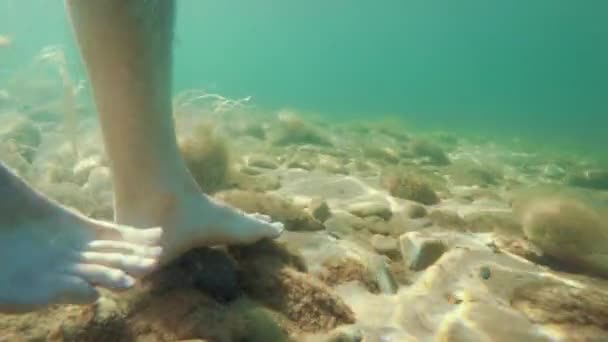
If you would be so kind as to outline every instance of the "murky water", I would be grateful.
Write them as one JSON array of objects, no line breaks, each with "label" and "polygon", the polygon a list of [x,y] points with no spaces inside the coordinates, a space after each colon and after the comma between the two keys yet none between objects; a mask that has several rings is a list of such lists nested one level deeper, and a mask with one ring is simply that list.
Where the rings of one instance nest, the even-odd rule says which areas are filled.
[{"label": "murky water", "polygon": [[[285,341],[594,341],[608,338],[608,98],[608,2],[595,0],[582,3],[560,0],[494,2],[467,0],[447,3],[422,1],[216,1],[178,0],[174,47],[173,115],[182,156],[202,191],[245,211],[262,213],[285,224],[286,232],[275,242],[261,242],[252,246],[194,250],[141,283],[139,289],[120,294],[103,291],[103,299],[90,306],[56,305],[23,315],[0,315],[0,341],[34,340],[115,341]],[[0,160],[33,186],[60,203],[93,218],[113,221],[113,182],[89,82],[61,0],[0,0]]]}]

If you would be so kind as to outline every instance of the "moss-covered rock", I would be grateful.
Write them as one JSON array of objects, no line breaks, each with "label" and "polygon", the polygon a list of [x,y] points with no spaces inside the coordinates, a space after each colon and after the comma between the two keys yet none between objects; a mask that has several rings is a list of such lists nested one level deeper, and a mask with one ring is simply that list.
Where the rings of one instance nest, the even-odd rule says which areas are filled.
[{"label": "moss-covered rock", "polygon": [[226,142],[214,132],[214,125],[208,123],[198,124],[190,136],[180,141],[180,150],[189,170],[203,191],[208,193],[217,191],[226,187],[228,183],[230,168],[230,160],[228,148]]},{"label": "moss-covered rock", "polygon": [[430,182],[423,177],[415,173],[399,171],[386,171],[382,176],[381,183],[384,188],[388,190],[391,195],[396,197],[414,201],[427,205],[433,205],[439,203],[440,200],[437,194],[433,189]]}]

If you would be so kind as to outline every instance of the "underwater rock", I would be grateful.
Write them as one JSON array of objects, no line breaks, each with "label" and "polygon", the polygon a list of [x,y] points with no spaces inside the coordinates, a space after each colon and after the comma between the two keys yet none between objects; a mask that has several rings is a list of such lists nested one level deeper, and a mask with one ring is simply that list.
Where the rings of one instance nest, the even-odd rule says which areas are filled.
[{"label": "underwater rock", "polygon": [[324,337],[320,342],[363,342],[363,333],[360,329],[355,326],[349,326],[347,327],[342,327],[338,328],[330,333],[329,336]]},{"label": "underwater rock", "polygon": [[468,227],[467,223],[455,212],[449,210],[441,209],[434,209],[429,213],[428,217],[433,223],[433,224],[441,227],[458,231],[467,231]]},{"label": "underwater rock", "polygon": [[458,160],[450,165],[448,172],[452,179],[456,185],[473,186],[486,187],[498,184],[503,177],[502,172],[496,167],[488,165],[481,165],[472,161],[464,160]]},{"label": "underwater rock", "polygon": [[537,264],[544,264],[548,263],[544,259],[543,252],[539,248],[529,241],[522,238],[516,238],[500,235],[495,238],[493,242],[496,247],[500,250],[506,252],[522,257],[533,262]]},{"label": "underwater rock", "polygon": [[428,236],[424,236],[416,232],[411,232],[405,234],[400,237],[400,249],[404,262],[411,270],[420,271],[425,269],[434,263],[446,252],[447,248],[446,244],[441,240]]},{"label": "underwater rock", "polygon": [[308,208],[308,212],[317,220],[323,224],[326,220],[330,218],[332,214],[330,208],[325,200],[319,198],[315,198],[309,203]]},{"label": "underwater rock", "polygon": [[381,182],[384,188],[386,188],[392,196],[417,202],[426,205],[433,205],[439,203],[440,199],[436,193],[431,187],[430,183],[418,175],[412,173],[406,174],[408,173],[389,173],[382,174]]},{"label": "underwater rock", "polygon": [[608,190],[608,170],[588,170],[580,174],[570,176],[566,182],[570,185],[585,188],[600,190]]},{"label": "underwater rock", "polygon": [[389,225],[384,219],[378,216],[369,216],[362,219],[366,222],[366,227],[367,231],[373,234],[391,235],[393,231],[393,226]]},{"label": "underwater rock", "polygon": [[400,159],[399,153],[395,150],[389,147],[380,147],[373,145],[368,145],[363,148],[363,156],[366,158],[378,160],[386,163],[393,164],[397,164]]},{"label": "underwater rock", "polygon": [[188,168],[198,184],[205,193],[213,193],[226,187],[229,178],[230,166],[230,161],[228,149],[225,141],[216,134],[214,125],[207,123],[202,123],[195,127],[190,136],[180,141],[179,148]]},{"label": "underwater rock", "polygon": [[90,173],[93,169],[97,167],[102,166],[102,157],[99,155],[92,155],[77,162],[72,171],[73,177],[74,182],[81,185],[85,184],[88,179]]},{"label": "underwater rock", "polygon": [[241,340],[249,342],[286,342],[291,341],[286,331],[277,321],[273,316],[277,316],[277,314],[266,308],[246,298],[242,298],[231,305],[230,310],[237,313],[242,317],[245,326],[243,328],[246,336]]},{"label": "underwater rock", "polygon": [[[288,266],[275,256],[258,252],[253,257],[250,252],[236,257],[241,266],[241,285],[250,296],[284,315],[298,326],[301,330],[310,332],[327,331],[340,325],[354,323],[355,319],[353,312],[330,288],[310,275],[298,271]],[[245,249],[253,251],[252,246]]]},{"label": "underwater rock", "polygon": [[19,151],[20,149],[13,143],[0,143],[0,161],[5,165],[11,169],[18,175],[22,177],[25,177],[30,169],[31,166],[29,162],[23,157]]},{"label": "underwater rock", "polygon": [[237,270],[238,266],[234,260],[225,252],[217,249],[207,248],[199,248],[189,252],[178,260],[183,272],[188,278],[193,287],[203,292],[212,298],[219,302],[229,302],[235,299],[241,294],[241,290],[239,286]]},{"label": "underwater rock", "polygon": [[222,192],[217,194],[217,198],[244,211],[252,213],[261,213],[269,216],[275,221],[281,222],[285,225],[285,229],[292,231],[314,231],[326,229],[322,223],[318,221],[303,209],[296,206],[291,202],[277,195],[238,190],[231,190]]},{"label": "underwater rock", "polygon": [[255,176],[253,176],[241,173],[239,174],[235,173],[230,176],[229,183],[235,188],[241,190],[247,191],[262,192],[276,190],[281,187],[281,182],[278,176],[273,174],[262,174]]},{"label": "underwater rock", "polygon": [[338,161],[335,157],[326,155],[320,155],[317,167],[322,170],[335,174],[341,174],[343,175],[348,174],[348,170],[343,162]]},{"label": "underwater rock", "polygon": [[334,236],[341,238],[344,238],[354,233],[355,231],[366,230],[370,224],[364,220],[358,217],[347,212],[336,212],[326,221],[324,223],[327,231]]},{"label": "underwater rock", "polygon": [[441,147],[427,140],[419,139],[412,142],[410,147],[413,154],[417,157],[427,158],[430,162],[436,165],[441,166],[451,164],[449,159]]},{"label": "underwater rock", "polygon": [[257,176],[263,173],[262,171],[256,168],[245,165],[241,165],[238,167],[238,171],[243,174],[251,176]]},{"label": "underwater rock", "polygon": [[333,287],[348,282],[355,281],[361,284],[371,293],[380,293],[379,285],[374,275],[367,266],[352,258],[343,258],[333,257],[323,262],[323,271],[318,275],[319,279],[329,286]]},{"label": "underwater rock", "polygon": [[91,169],[87,176],[87,180],[83,187],[84,190],[90,193],[97,193],[105,191],[112,191],[112,183],[111,172],[108,167],[98,166]]},{"label": "underwater rock", "polygon": [[3,122],[3,125],[0,130],[0,144],[4,145],[7,144],[13,144],[16,152],[25,159],[28,163],[32,162],[42,139],[41,133],[39,129],[32,121],[22,118],[18,118],[7,122]]},{"label": "underwater rock", "polygon": [[563,340],[599,341],[608,336],[608,293],[593,286],[575,287],[566,285],[565,283],[539,279],[535,281],[528,282],[514,289],[511,305],[522,312],[533,322],[539,324],[547,324],[557,327],[564,327],[563,331],[567,334]]},{"label": "underwater rock", "polygon": [[386,257],[377,255],[371,255],[367,257],[366,263],[366,267],[372,278],[377,285],[380,293],[385,294],[389,294],[391,295],[396,293],[398,289],[398,284],[390,270],[388,264],[388,260]]},{"label": "underwater rock", "polygon": [[388,203],[375,201],[367,201],[361,202],[354,203],[348,206],[348,211],[353,214],[359,217],[366,218],[364,217],[376,216],[381,218],[385,220],[389,220],[392,216],[392,212],[390,207]]},{"label": "underwater rock", "polygon": [[412,219],[416,219],[424,217],[428,214],[426,208],[421,205],[415,204],[408,206],[407,212],[408,216],[408,217]]},{"label": "underwater rock", "polygon": [[522,230],[520,222],[517,219],[511,212],[504,212],[492,211],[488,212],[480,211],[479,211],[466,214],[463,219],[468,230],[475,233],[492,232],[496,232],[508,234],[521,234]]},{"label": "underwater rock", "polygon": [[400,255],[399,246],[399,242],[395,238],[378,234],[376,234],[371,237],[370,242],[375,251],[379,253],[387,256],[393,259],[397,259]]},{"label": "underwater rock", "polygon": [[320,130],[304,120],[292,113],[280,113],[277,128],[271,140],[273,144],[280,145],[303,144],[308,144],[324,146],[332,146],[330,139],[320,132]]},{"label": "underwater rock", "polygon": [[275,161],[268,157],[257,155],[252,155],[247,157],[247,166],[265,169],[277,169],[279,166]]},{"label": "underwater rock", "polygon": [[287,165],[288,168],[299,169],[307,170],[309,171],[314,169],[314,165],[313,164],[310,160],[296,157],[288,162]]},{"label": "underwater rock", "polygon": [[543,169],[543,175],[548,178],[555,179],[561,179],[565,176],[566,172],[563,168],[555,164],[547,164]]},{"label": "underwater rock", "polygon": [[566,266],[573,266],[577,269],[608,277],[608,227],[598,212],[582,203],[572,199],[552,198],[542,198],[530,203],[527,207],[523,209],[522,224],[525,236],[546,254],[557,259]]}]

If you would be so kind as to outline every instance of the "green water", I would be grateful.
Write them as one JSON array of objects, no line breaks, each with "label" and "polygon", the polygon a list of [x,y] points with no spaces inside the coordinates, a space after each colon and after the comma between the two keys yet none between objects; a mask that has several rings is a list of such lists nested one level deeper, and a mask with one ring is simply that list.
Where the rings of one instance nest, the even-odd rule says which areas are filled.
[{"label": "green water", "polygon": [[[473,133],[497,138],[526,137],[561,148],[575,147],[602,152],[608,141],[608,2],[600,0],[580,2],[564,0],[541,0],[483,1],[479,0],[437,1],[386,0],[380,1],[280,1],[276,0],[236,1],[179,0],[175,66],[176,89],[203,88],[234,98],[252,95],[257,106],[270,109],[289,107],[338,119],[389,115],[401,116],[417,126]],[[0,0],[0,34],[9,34],[14,40],[13,48],[0,50],[0,78],[27,62],[45,45],[63,44],[76,70],[83,75],[60,0]]]}]

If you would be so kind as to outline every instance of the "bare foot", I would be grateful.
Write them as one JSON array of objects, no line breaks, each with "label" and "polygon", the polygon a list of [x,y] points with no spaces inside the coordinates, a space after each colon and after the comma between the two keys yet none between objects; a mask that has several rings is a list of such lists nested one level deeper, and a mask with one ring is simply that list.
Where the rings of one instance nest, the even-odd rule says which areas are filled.
[{"label": "bare foot", "polygon": [[78,214],[62,208],[57,208],[52,215],[36,216],[33,212],[32,219],[26,218],[17,223],[0,227],[0,312],[9,312],[16,313],[30,311],[51,304],[84,304],[94,302],[99,296],[95,286],[119,290],[131,287],[137,278],[153,270],[163,249],[159,245],[162,233],[161,228],[137,229],[89,219]]},{"label": "bare foot", "polygon": [[116,206],[117,222],[137,227],[162,226],[164,231],[162,263],[168,262],[178,257],[192,248],[205,246],[249,244],[265,238],[273,239],[279,236],[284,228],[282,223],[272,222],[269,216],[258,214],[248,214],[224,204],[202,193],[195,184],[183,191],[159,192],[152,196],[148,195],[140,201],[128,201],[128,205]]}]

